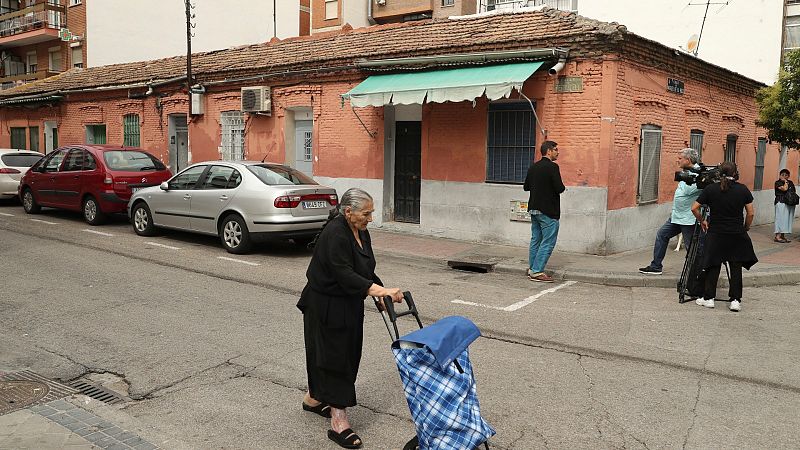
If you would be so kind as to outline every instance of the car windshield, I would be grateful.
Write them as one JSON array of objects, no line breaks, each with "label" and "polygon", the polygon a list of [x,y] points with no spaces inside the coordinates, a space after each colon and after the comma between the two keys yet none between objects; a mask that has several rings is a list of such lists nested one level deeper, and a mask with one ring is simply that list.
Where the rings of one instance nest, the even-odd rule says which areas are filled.
[{"label": "car windshield", "polygon": [[109,169],[119,171],[136,171],[159,170],[165,170],[166,168],[163,163],[153,156],[147,153],[140,151],[132,151],[126,150],[124,151],[105,151],[103,155],[105,162]]},{"label": "car windshield", "polygon": [[0,158],[5,165],[9,167],[30,167],[32,166],[41,159],[43,155],[25,154],[16,154],[10,153],[8,154],[3,154]]},{"label": "car windshield", "polygon": [[271,186],[278,185],[314,185],[318,184],[311,178],[303,173],[289,167],[265,164],[249,165],[248,169],[264,183]]}]

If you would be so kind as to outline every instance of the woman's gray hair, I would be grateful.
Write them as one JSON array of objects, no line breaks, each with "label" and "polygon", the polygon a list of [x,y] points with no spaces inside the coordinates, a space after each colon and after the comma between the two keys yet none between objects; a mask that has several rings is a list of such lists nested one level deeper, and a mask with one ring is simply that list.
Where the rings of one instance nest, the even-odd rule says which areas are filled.
[{"label": "woman's gray hair", "polygon": [[361,211],[367,203],[374,201],[370,194],[363,190],[358,188],[350,188],[341,197],[339,205],[339,211],[343,214],[346,207],[351,207],[352,210]]},{"label": "woman's gray hair", "polygon": [[681,156],[687,158],[693,163],[691,164],[695,164],[699,163],[700,157],[698,151],[692,148],[684,148],[681,152]]}]

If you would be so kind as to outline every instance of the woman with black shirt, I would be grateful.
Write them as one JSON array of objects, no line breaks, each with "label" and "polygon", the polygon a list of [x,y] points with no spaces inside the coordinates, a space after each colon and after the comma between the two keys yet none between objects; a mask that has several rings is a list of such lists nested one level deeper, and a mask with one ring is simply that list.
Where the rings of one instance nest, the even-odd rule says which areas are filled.
[{"label": "woman with black shirt", "polygon": [[781,243],[789,243],[790,241],[786,238],[785,234],[791,234],[795,210],[795,205],[789,205],[785,203],[785,196],[787,192],[796,192],[794,183],[789,179],[791,173],[786,169],[782,169],[779,173],[779,179],[775,183],[775,236],[774,241]]},{"label": "woman with black shirt", "polygon": [[308,389],[302,404],[303,409],[332,419],[328,437],[343,448],[361,448],[361,438],[351,429],[345,408],[356,405],[355,383],[362,353],[364,312],[364,300],[366,296],[391,297],[393,302],[402,302],[403,294],[399,288],[385,288],[375,272],[376,263],[367,226],[372,220],[374,205],[372,197],[365,191],[353,188],[345,192],[341,199],[337,215],[326,223],[318,239],[306,274],[308,282],[303,290],[297,306],[303,313]]},{"label": "woman with black shirt", "polygon": [[[730,311],[740,312],[742,296],[742,267],[749,269],[758,261],[750,239],[747,233],[754,217],[753,196],[747,187],[737,182],[738,174],[735,163],[726,161],[720,164],[721,182],[712,184],[706,187],[692,206],[692,212],[700,223],[702,228],[707,234],[702,262],[704,282],[704,296],[696,300],[697,305],[713,308],[717,284],[722,263],[727,263],[730,269]],[[710,210],[709,220],[703,220],[700,210],[701,205],[707,205]],[[742,210],[747,211],[743,222]]]}]

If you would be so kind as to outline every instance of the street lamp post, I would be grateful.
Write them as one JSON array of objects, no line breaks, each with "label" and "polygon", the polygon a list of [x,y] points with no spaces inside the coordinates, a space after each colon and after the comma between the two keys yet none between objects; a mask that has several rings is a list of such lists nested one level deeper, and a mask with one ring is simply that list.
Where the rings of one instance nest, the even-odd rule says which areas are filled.
[{"label": "street lamp post", "polygon": [[187,76],[187,89],[189,100],[189,115],[192,116],[192,84],[191,45],[192,29],[194,26],[191,21],[194,17],[190,10],[195,7],[191,4],[191,0],[184,0],[185,6],[187,37],[187,70],[186,68]]}]

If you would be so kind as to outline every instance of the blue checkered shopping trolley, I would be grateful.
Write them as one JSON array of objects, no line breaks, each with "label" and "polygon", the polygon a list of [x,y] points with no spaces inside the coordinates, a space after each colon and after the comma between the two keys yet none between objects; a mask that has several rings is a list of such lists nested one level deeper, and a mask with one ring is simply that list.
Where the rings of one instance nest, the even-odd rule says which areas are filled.
[{"label": "blue checkered shopping trolley", "polygon": [[[488,440],[496,432],[481,416],[475,381],[467,347],[481,335],[475,324],[464,317],[454,316],[444,318],[424,328],[410,293],[405,291],[404,295],[409,311],[396,312],[390,300],[384,301],[386,311],[394,329],[394,334],[383,316],[387,329],[394,340],[392,348],[416,430],[416,436],[407,443],[403,450],[423,449],[449,450],[458,449],[471,450],[483,445],[488,449]],[[400,337],[396,319],[405,315],[413,315],[421,329]]]}]

